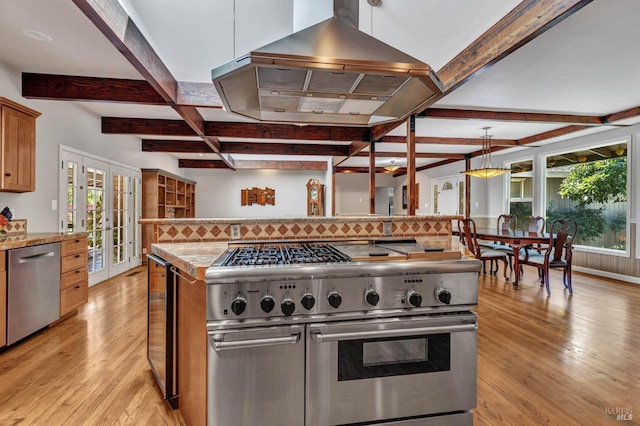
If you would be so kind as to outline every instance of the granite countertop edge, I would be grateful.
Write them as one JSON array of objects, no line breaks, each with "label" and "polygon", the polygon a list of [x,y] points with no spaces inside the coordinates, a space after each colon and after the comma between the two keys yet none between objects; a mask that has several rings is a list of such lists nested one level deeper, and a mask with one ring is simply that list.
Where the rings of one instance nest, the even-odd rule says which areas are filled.
[{"label": "granite countertop edge", "polygon": [[0,237],[0,250],[8,250],[44,244],[58,242],[86,237],[88,233],[84,232],[70,234],[66,233],[48,233],[44,232],[40,233],[33,233],[29,232],[25,234],[8,235]]}]

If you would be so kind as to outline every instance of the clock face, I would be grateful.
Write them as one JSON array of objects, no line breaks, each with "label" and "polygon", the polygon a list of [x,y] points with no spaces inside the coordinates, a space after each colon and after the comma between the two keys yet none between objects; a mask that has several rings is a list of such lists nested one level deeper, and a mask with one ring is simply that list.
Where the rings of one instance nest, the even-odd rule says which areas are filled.
[{"label": "clock face", "polygon": [[310,191],[310,199],[313,200],[317,200],[318,198],[318,193],[316,188],[312,188]]}]

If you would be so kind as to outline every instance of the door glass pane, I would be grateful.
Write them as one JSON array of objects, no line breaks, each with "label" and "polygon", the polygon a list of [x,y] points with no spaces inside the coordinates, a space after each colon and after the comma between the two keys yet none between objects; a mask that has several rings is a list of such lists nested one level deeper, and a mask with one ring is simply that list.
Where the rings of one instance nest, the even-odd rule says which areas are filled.
[{"label": "door glass pane", "polygon": [[137,177],[131,178],[131,186],[130,190],[131,196],[131,203],[130,210],[132,219],[131,234],[131,257],[135,258],[139,257],[139,249],[138,247],[140,239],[140,225],[138,225],[138,218],[141,217],[139,210],[139,196],[138,189],[141,184],[141,179]]},{"label": "door glass pane", "polygon": [[112,200],[113,218],[114,218],[113,227],[112,265],[117,265],[128,260],[127,245],[127,224],[125,219],[126,215],[128,193],[127,186],[128,177],[113,172],[112,179],[112,192],[113,196]]},{"label": "door glass pane", "polygon": [[97,169],[91,167],[87,167],[87,210],[86,214],[87,218],[87,231],[89,250],[89,273],[104,269],[104,242],[103,237],[106,217],[104,207],[105,189],[105,171]]},{"label": "door glass pane", "polygon": [[78,209],[78,202],[79,186],[80,184],[79,179],[78,164],[70,161],[67,164],[66,178],[67,184],[66,186],[67,202],[66,210],[67,214],[67,232],[72,233],[80,229],[78,221],[79,214]]}]

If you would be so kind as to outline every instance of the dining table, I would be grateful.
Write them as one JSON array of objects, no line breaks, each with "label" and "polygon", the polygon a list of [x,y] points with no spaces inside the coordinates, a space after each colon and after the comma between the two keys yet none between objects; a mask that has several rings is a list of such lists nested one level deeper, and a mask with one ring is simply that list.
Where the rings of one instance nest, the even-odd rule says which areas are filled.
[{"label": "dining table", "polygon": [[510,245],[513,251],[513,266],[515,273],[515,278],[512,282],[514,287],[518,288],[520,277],[520,265],[519,252],[521,248],[529,245],[540,244],[548,244],[550,236],[549,233],[541,232],[517,230],[501,230],[494,228],[476,228],[476,236],[478,240],[484,240],[504,242]]}]

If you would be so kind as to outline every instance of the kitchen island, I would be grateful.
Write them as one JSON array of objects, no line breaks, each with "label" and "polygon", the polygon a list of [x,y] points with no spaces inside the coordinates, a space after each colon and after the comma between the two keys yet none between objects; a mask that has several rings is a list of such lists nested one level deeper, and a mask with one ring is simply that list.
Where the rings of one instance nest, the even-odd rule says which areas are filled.
[{"label": "kitchen island", "polygon": [[[296,272],[289,277],[287,282],[296,284],[300,290],[291,290],[297,286],[288,284],[289,290],[271,288],[263,298],[264,290],[234,289],[226,290],[226,285],[211,287],[211,276],[207,272],[216,260],[231,254],[230,248],[263,246],[269,250],[280,245],[285,246],[309,243],[305,240],[280,238],[261,241],[251,240],[229,241],[176,241],[178,237],[177,230],[170,231],[165,235],[174,234],[171,242],[161,242],[152,245],[152,252],[173,265],[175,269],[178,295],[176,304],[177,318],[177,373],[179,408],[186,424],[218,424],[211,420],[211,412],[217,412],[221,417],[229,404],[217,403],[221,396],[234,391],[228,390],[224,392],[211,383],[211,376],[219,377],[230,369],[223,367],[219,372],[212,372],[217,351],[209,347],[221,333],[213,332],[210,327],[224,323],[231,327],[261,326],[261,321],[258,317],[268,312],[268,323],[272,326],[300,328],[294,325],[286,325],[300,320],[310,308],[315,313],[316,322],[327,317],[331,322],[337,318],[318,309],[344,311],[342,320],[361,318],[367,306],[373,306],[377,310],[369,315],[370,321],[390,315],[399,315],[399,319],[407,315],[424,313],[439,314],[444,312],[467,311],[477,303],[477,272],[480,262],[464,260],[454,261],[461,258],[461,246],[456,237],[451,237],[450,228],[440,230],[441,234],[419,236],[415,238],[415,245],[407,244],[408,240],[405,233],[402,238],[381,236],[373,239],[350,238],[312,239],[311,245],[329,245],[348,251],[355,245],[355,250],[349,253],[369,252],[370,256],[367,261],[326,267],[322,265],[300,267],[307,272],[300,275],[300,268],[293,268],[293,265],[282,268],[269,268],[241,267],[237,270],[239,275],[231,281],[239,283],[246,279],[239,277],[254,276],[247,281],[262,280],[265,274]],[[401,273],[416,274],[410,281],[405,280],[401,287],[406,287],[406,300],[403,292],[402,300],[398,299],[397,303],[407,303],[410,309],[397,310],[393,308],[393,313],[385,313],[391,306],[389,300],[398,297],[398,290],[386,291],[397,284],[384,284],[382,278],[371,278],[371,283],[357,284],[357,280],[363,280],[354,276],[353,286],[370,286],[367,294],[365,307],[360,307],[362,295],[356,296],[360,290],[353,294],[346,288],[341,290],[335,285],[342,294],[329,295],[329,306],[324,299],[324,290],[314,297],[304,292],[305,278],[309,273],[317,277],[314,282],[319,283],[328,270],[338,275],[361,269],[370,272],[364,275],[377,274],[384,269],[415,271]],[[387,258],[387,262],[379,261],[385,244],[401,241],[405,251],[407,245],[421,250],[428,248],[428,252],[419,253],[421,260],[412,261],[411,254],[395,253]],[[428,272],[431,276],[420,277],[420,268],[438,270],[442,273],[454,273],[457,268],[469,270],[463,282],[458,282],[456,278],[448,280],[449,275],[439,275],[434,272]],[[465,402],[458,401],[459,409],[464,411],[473,407],[468,401],[475,401],[475,384],[464,390],[451,390],[452,394],[465,395]],[[472,353],[475,359],[475,328],[469,328],[466,340],[472,349],[460,351],[462,353]],[[437,276],[442,276],[441,283],[447,278],[447,286],[440,284],[426,288],[422,280],[428,281]],[[455,408],[444,406],[434,409],[429,413],[436,413]],[[218,314],[225,318],[222,322],[212,320]],[[466,376],[472,376],[475,383],[475,372],[467,371]],[[390,418],[399,414],[389,412],[384,415]],[[176,224],[155,224],[175,228]],[[215,307],[214,304],[223,302],[225,307]],[[430,256],[434,262],[421,262]],[[224,349],[226,342],[215,343]],[[281,278],[274,277],[266,280],[273,282]],[[308,341],[309,337],[302,334],[302,341]],[[300,372],[304,370],[304,361],[301,367],[296,367]],[[291,364],[300,365],[297,357]],[[287,358],[290,353],[284,352],[280,355]],[[362,266],[366,264],[377,265],[371,268]],[[473,315],[469,316],[465,321],[473,321]],[[412,406],[404,408],[411,414]],[[240,335],[239,330],[235,329],[235,336]],[[469,419],[468,412],[461,417]],[[189,223],[184,226],[192,227],[195,223]],[[452,358],[450,362],[463,362]],[[250,349],[245,355],[256,352]],[[425,228],[423,223],[418,231]],[[298,225],[302,230],[305,225]],[[220,269],[233,270],[228,267]],[[273,388],[281,386],[276,383]],[[449,382],[460,382],[456,379]],[[371,244],[375,240],[375,245]]]}]

